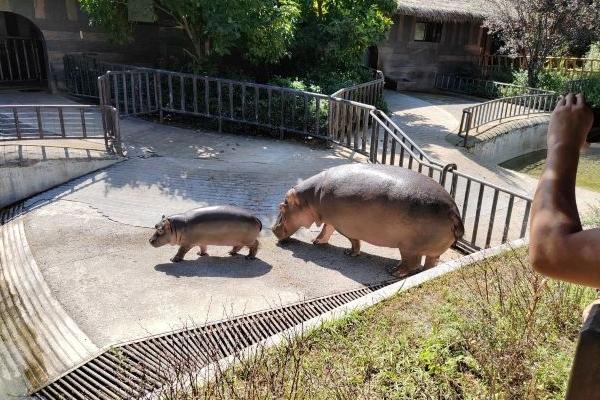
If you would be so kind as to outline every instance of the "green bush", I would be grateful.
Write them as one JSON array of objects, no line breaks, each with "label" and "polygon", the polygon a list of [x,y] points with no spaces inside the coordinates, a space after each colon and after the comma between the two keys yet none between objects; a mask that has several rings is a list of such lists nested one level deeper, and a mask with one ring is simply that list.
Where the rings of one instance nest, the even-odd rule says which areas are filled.
[{"label": "green bush", "polygon": [[585,58],[592,59],[600,59],[600,42],[596,42],[591,44],[589,51],[586,53]]}]

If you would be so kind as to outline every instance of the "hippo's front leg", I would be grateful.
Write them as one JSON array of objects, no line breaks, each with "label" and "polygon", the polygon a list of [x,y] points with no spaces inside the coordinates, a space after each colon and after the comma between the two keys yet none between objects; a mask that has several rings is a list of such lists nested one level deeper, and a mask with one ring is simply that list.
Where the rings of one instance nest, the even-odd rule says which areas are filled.
[{"label": "hippo's front leg", "polygon": [[178,262],[182,261],[187,252],[189,251],[191,247],[187,246],[180,246],[178,252],[169,260],[173,262]]},{"label": "hippo's front leg", "polygon": [[328,224],[324,224],[322,229],[318,236],[314,239],[312,243],[316,245],[317,244],[327,244],[332,234],[334,233],[335,229],[333,226]]},{"label": "hippo's front leg", "polygon": [[351,249],[347,249],[343,252],[347,255],[349,255],[353,257],[356,257],[360,255],[360,240],[348,238],[350,240],[351,244]]}]

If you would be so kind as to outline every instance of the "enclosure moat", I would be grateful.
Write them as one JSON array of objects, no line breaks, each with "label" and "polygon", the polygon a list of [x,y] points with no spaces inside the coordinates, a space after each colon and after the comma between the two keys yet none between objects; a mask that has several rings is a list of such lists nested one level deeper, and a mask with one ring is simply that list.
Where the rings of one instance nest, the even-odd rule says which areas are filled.
[{"label": "enclosure moat", "polygon": [[[600,148],[591,148],[586,153],[581,155],[577,173],[577,186],[590,189],[596,191],[600,191]],[[527,174],[536,177],[540,177],[546,162],[547,150],[540,150],[517,157],[500,164],[502,167]]]}]

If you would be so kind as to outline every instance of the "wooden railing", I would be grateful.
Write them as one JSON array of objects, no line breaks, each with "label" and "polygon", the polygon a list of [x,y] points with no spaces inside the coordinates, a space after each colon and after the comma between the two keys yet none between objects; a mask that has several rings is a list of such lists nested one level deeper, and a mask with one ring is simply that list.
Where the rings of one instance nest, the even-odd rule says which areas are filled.
[{"label": "wooden railing", "polygon": [[436,74],[434,81],[434,88],[441,90],[462,93],[475,96],[494,99],[500,97],[504,97],[524,95],[545,94],[554,93],[547,90],[505,83],[496,81],[473,78],[447,74]]},{"label": "wooden railing", "polygon": [[44,63],[42,42],[36,39],[21,37],[0,37],[0,83],[13,82],[41,81],[45,79]]},{"label": "wooden railing", "polygon": [[[569,57],[546,57],[543,68],[548,71],[556,71],[565,73],[572,76],[575,75],[584,76],[594,74],[600,74],[600,59],[581,58]],[[506,71],[526,69],[528,64],[528,58],[524,56],[492,55],[485,55],[479,58],[479,64],[484,74],[487,75],[491,72],[496,71]]]},{"label": "wooden railing", "polygon": [[501,123],[504,120],[517,117],[528,117],[532,115],[551,113],[558,99],[558,95],[554,92],[549,94],[541,94],[506,97],[489,101],[470,107],[464,109],[459,130],[459,136],[464,137],[463,146],[467,146],[470,130],[475,129],[479,132],[480,127],[495,122]]},{"label": "wooden railing", "polygon": [[123,155],[121,143],[118,112],[114,107],[108,106],[74,105],[0,105],[0,141],[30,140],[75,139],[103,139],[108,153]]},{"label": "wooden railing", "polygon": [[[371,105],[336,97],[273,86],[160,70],[139,69],[123,71],[108,72],[98,79],[101,104],[114,105],[124,115],[149,114],[180,114],[215,120],[222,131],[226,122],[234,122],[239,125],[258,126],[283,135],[288,133],[303,136],[319,137],[350,149],[367,157],[373,163],[392,165],[410,169],[433,178],[441,183],[455,199],[462,213],[466,232],[456,247],[468,252],[524,237],[527,229],[531,199],[508,189],[501,188],[457,171],[455,164],[444,165],[432,159],[384,113]],[[374,80],[372,91],[380,84],[380,80]]]}]

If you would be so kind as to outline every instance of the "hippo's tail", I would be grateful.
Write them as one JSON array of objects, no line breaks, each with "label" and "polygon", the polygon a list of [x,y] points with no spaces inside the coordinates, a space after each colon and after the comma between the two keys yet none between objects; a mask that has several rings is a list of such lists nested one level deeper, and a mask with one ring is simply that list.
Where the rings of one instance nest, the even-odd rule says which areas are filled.
[{"label": "hippo's tail", "polygon": [[450,212],[450,216],[452,223],[452,231],[456,240],[461,239],[464,234],[465,230],[464,225],[460,216],[459,210],[455,206],[454,209]]}]

